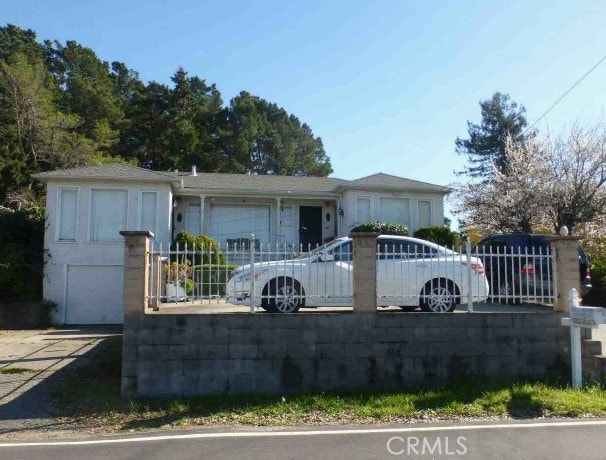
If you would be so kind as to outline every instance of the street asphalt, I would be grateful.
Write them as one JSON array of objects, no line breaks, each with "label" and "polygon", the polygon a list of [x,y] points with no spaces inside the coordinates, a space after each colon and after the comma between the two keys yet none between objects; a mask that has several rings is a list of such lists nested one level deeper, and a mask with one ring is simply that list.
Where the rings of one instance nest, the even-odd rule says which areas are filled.
[{"label": "street asphalt", "polygon": [[0,459],[151,459],[264,459],[376,459],[393,458],[448,459],[550,459],[606,459],[606,420],[553,420],[551,421],[513,422],[503,421],[468,424],[361,427],[332,427],[324,429],[242,429],[226,431],[209,430],[196,432],[140,434],[124,437],[21,443],[0,442]]}]

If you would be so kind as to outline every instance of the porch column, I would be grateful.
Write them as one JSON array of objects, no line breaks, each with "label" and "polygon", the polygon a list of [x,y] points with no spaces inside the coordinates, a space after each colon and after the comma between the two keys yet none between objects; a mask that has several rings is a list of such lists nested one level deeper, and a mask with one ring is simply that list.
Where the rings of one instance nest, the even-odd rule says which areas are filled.
[{"label": "porch column", "polygon": [[206,235],[207,233],[205,214],[205,197],[204,195],[200,195],[200,233]]},{"label": "porch column", "polygon": [[280,242],[281,232],[281,211],[282,201],[281,197],[277,197],[279,198],[276,198],[276,212],[275,233],[274,231],[275,236],[275,240],[276,246],[285,242],[281,241]]},{"label": "porch column", "polygon": [[377,266],[377,239],[378,233],[370,232],[356,232],[349,235],[353,240],[353,309],[354,313],[376,313],[377,309],[377,274],[376,270]]},{"label": "porch column", "polygon": [[567,297],[570,289],[575,288],[579,293],[581,292],[580,285],[579,259],[578,246],[581,238],[576,236],[563,236],[555,235],[549,237],[552,251],[554,255],[554,275],[555,291],[554,312],[569,312]]}]

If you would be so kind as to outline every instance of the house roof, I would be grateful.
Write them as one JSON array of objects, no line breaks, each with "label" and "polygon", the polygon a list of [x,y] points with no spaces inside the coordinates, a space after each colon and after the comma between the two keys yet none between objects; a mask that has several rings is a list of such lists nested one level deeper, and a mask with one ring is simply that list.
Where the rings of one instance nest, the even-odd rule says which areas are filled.
[{"label": "house roof", "polygon": [[376,189],[380,188],[385,189],[420,190],[445,193],[451,192],[450,188],[424,182],[409,179],[384,173],[379,173],[367,176],[358,179],[349,181],[345,181],[340,185],[339,189],[348,189],[352,188],[359,189]]},{"label": "house roof", "polygon": [[124,179],[131,180],[151,181],[172,182],[180,180],[175,174],[166,172],[160,172],[134,166],[123,164],[115,163],[95,166],[89,166],[45,172],[31,175],[32,177],[44,182],[50,179],[91,179],[120,180]]},{"label": "house roof", "polygon": [[445,194],[450,192],[450,188],[382,173],[375,174],[354,180],[347,180],[329,177],[295,176],[259,175],[216,173],[199,173],[195,176],[185,172],[181,173],[156,171],[123,164],[106,164],[97,166],[89,166],[70,169],[52,171],[31,175],[35,178],[44,182],[52,179],[75,180],[81,180],[85,179],[154,181],[180,183],[184,189],[206,190],[212,192],[268,193],[287,192],[306,194],[334,194],[342,190],[356,189],[420,190]]},{"label": "house roof", "polygon": [[184,188],[189,188],[215,190],[260,191],[265,192],[282,192],[286,191],[306,193],[333,193],[335,190],[343,181],[339,179],[327,177],[297,176],[259,175],[235,174],[213,173],[199,173],[195,176],[187,175],[182,176]]}]

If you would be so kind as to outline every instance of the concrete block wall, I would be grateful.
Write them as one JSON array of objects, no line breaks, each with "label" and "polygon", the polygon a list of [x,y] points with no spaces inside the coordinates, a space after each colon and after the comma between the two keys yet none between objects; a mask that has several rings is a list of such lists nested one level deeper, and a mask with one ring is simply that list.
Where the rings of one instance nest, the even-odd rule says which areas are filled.
[{"label": "concrete block wall", "polygon": [[570,340],[568,328],[560,326],[560,315],[551,313],[516,313],[440,314],[385,312],[377,314],[354,313],[274,314],[209,314],[205,315],[125,314],[122,394],[133,396],[179,396],[257,392],[281,393],[353,387],[397,387],[427,384],[446,384],[460,379],[508,376],[542,377],[554,373],[569,373]]}]

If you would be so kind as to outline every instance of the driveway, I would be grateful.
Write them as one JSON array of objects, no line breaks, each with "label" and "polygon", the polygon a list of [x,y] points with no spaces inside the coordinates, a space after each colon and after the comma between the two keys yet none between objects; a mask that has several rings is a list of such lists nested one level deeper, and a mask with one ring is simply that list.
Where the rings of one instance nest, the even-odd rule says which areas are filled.
[{"label": "driveway", "polygon": [[[221,299],[215,299],[213,300],[207,300],[175,303],[161,304],[158,311],[148,312],[151,314],[209,314],[232,313],[249,313],[249,307],[240,305],[238,306],[227,303]],[[481,303],[474,303],[474,312],[483,313],[505,312],[512,313],[543,313],[552,311],[552,307],[547,305],[533,304],[529,304],[512,305],[483,302]],[[353,312],[353,307],[319,307],[317,308],[301,308],[298,313]],[[398,307],[378,307],[377,312],[396,312],[404,314],[409,314]],[[460,313],[467,312],[467,304],[461,304],[456,307],[455,313]],[[267,313],[258,306],[255,310],[256,313]],[[416,312],[422,311],[417,308]]]},{"label": "driveway", "polygon": [[63,375],[75,367],[86,363],[95,358],[97,351],[103,348],[100,344],[109,337],[122,334],[121,326],[113,327],[86,327],[59,329],[11,331],[0,331],[0,435],[22,430],[49,427],[52,421],[50,391],[58,383]]}]

